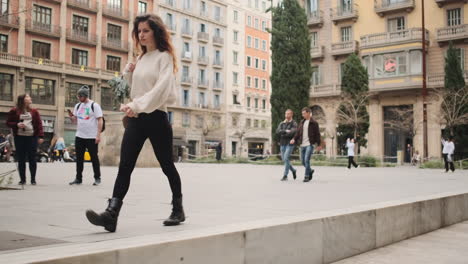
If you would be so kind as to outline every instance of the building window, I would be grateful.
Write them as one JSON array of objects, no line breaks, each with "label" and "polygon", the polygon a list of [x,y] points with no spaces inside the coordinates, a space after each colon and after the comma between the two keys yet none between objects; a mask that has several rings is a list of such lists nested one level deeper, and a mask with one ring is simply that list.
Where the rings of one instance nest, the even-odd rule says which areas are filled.
[{"label": "building window", "polygon": [[199,80],[201,83],[205,83],[205,69],[199,69]]},{"label": "building window", "polygon": [[173,124],[174,120],[173,115],[174,117],[174,115],[172,111],[168,111],[168,120],[171,125]]},{"label": "building window", "polygon": [[266,120],[262,120],[261,123],[261,128],[266,128]]},{"label": "building window", "polygon": [[262,82],[262,89],[265,90],[266,90],[266,80],[263,79]]},{"label": "building window", "polygon": [[266,100],[264,99],[262,99],[262,109],[266,109]]},{"label": "building window", "polygon": [[197,115],[196,118],[196,122],[195,127],[199,129],[203,128],[204,119],[203,116],[199,115]]},{"label": "building window", "polygon": [[116,25],[110,24],[108,24],[107,27],[107,39],[110,43],[111,42],[118,44],[120,47],[121,37],[121,27]]},{"label": "building window", "polygon": [[121,9],[122,3],[121,5],[121,0],[107,0],[107,6],[111,8],[112,9]]},{"label": "building window", "polygon": [[54,81],[52,80],[43,79],[30,77],[26,77],[25,93],[29,94],[35,104],[54,105],[54,99],[55,101],[54,92]]},{"label": "building window", "polygon": [[189,78],[189,67],[185,65],[182,68],[182,81],[190,81]]},{"label": "building window", "polygon": [[175,27],[173,19],[173,15],[171,13],[167,13],[166,16],[165,24],[167,25],[170,30],[175,30]]},{"label": "building window", "polygon": [[141,14],[146,14],[147,12],[147,3],[142,1],[138,1],[138,13]]},{"label": "building window", "polygon": [[238,73],[237,72],[233,72],[233,83],[234,85],[238,85]]},{"label": "building window", "polygon": [[267,50],[266,40],[262,40],[262,50],[265,51]]},{"label": "building window", "polygon": [[237,65],[238,63],[238,52],[237,51],[233,51],[233,63]]},{"label": "building window", "polygon": [[2,73],[0,73],[0,97],[2,101],[12,101],[13,99],[13,75]]},{"label": "building window", "polygon": [[317,66],[313,66],[312,69],[312,77],[311,84],[314,85],[319,85],[320,83],[320,68]]},{"label": "building window", "polygon": [[200,6],[200,10],[201,14],[206,15],[207,11],[207,6],[205,1],[201,1]]},{"label": "building window", "polygon": [[395,76],[402,75],[407,75],[407,59],[406,53],[391,53],[389,54],[385,54],[375,55],[373,63],[374,67],[374,76],[378,78]]},{"label": "building window", "polygon": [[247,87],[251,87],[251,77],[249,76],[247,76]]},{"label": "building window", "polygon": [[351,37],[352,31],[351,26],[346,26],[348,27],[342,27],[341,30],[341,41],[343,42],[347,42],[351,41]]},{"label": "building window", "polygon": [[205,94],[204,92],[199,92],[198,101],[199,105],[202,107],[204,107],[206,105]]},{"label": "building window", "polygon": [[239,11],[235,10],[233,12],[233,21],[236,23],[238,23],[238,12]]},{"label": "building window", "polygon": [[455,8],[457,9],[453,9],[447,10],[447,24],[448,26],[452,26],[461,25],[462,21],[461,16],[461,9],[459,8]]},{"label": "building window", "polygon": [[88,52],[83,50],[76,49],[72,49],[72,64],[87,66],[88,66]]},{"label": "building window", "polygon": [[262,1],[262,11],[265,12],[266,10],[266,2],[264,1]]},{"label": "building window", "polygon": [[266,60],[262,60],[262,70],[266,71]]},{"label": "building window", "polygon": [[259,49],[259,39],[257,38],[255,38],[255,49]]},{"label": "building window", "polygon": [[251,36],[247,36],[247,47],[251,47],[252,45],[252,37]]},{"label": "building window", "polygon": [[33,17],[34,25],[38,26],[42,29],[46,29],[51,30],[51,20],[52,10],[51,8],[43,7],[45,6],[34,5],[33,13]]},{"label": "building window", "polygon": [[266,21],[262,21],[262,31],[266,31]]},{"label": "building window", "polygon": [[258,89],[259,87],[259,79],[258,78],[254,78],[254,80],[255,88]]},{"label": "building window", "polygon": [[236,44],[238,41],[238,33],[240,32],[236,31],[233,31],[233,40]]},{"label": "building window", "polygon": [[251,127],[251,120],[252,119],[248,118],[246,120],[246,127],[249,128]]},{"label": "building window", "polygon": [[247,25],[250,26],[251,26],[251,18],[252,20],[251,16],[248,16],[247,19]]},{"label": "building window", "polygon": [[183,0],[183,8],[186,10],[190,10],[191,8],[191,0]]},{"label": "building window", "polygon": [[107,62],[106,67],[107,65],[107,70],[116,71],[116,72],[120,72],[121,58],[119,57],[112,56],[108,55],[107,58]]},{"label": "building window", "polygon": [[238,105],[240,105],[239,100],[238,102],[237,94],[233,94],[233,104]]},{"label": "building window", "polygon": [[189,106],[190,98],[190,91],[188,90],[183,90],[183,101],[182,103],[184,107],[188,107]]},{"label": "building window", "polygon": [[107,87],[101,87],[101,106],[103,110],[107,110],[110,111],[114,110],[118,110],[119,109],[114,109],[114,105],[113,104],[115,95],[111,88]]},{"label": "building window", "polygon": [[220,21],[221,19],[221,7],[219,6],[215,6],[214,9],[214,17],[216,21]]},{"label": "building window", "polygon": [[457,53],[457,57],[459,62],[460,62],[461,69],[464,70],[465,66],[464,68],[465,61],[464,63],[464,48],[454,48],[456,53]]},{"label": "building window", "polygon": [[260,68],[259,61],[259,59],[257,58],[255,58],[255,68],[258,69]]},{"label": "building window", "polygon": [[219,108],[220,106],[220,96],[219,94],[215,94],[214,97],[214,103],[213,101],[214,108]]},{"label": "building window", "polygon": [[185,127],[190,127],[190,114],[186,112],[184,112],[182,116],[183,116],[182,119],[182,126]]},{"label": "building window", "polygon": [[199,57],[204,58],[206,55],[206,50],[205,46],[200,46],[199,49]]},{"label": "building window", "polygon": [[6,35],[0,34],[0,52],[8,52],[8,36]]},{"label": "building window", "polygon": [[250,67],[251,67],[251,62],[252,64],[251,60],[251,57],[249,56],[247,56],[247,66]]},{"label": "building window", "polygon": [[37,41],[33,41],[32,44],[32,48],[33,48],[32,52],[32,56],[38,58],[50,59],[50,56],[51,44]]},{"label": "building window", "polygon": [[255,25],[253,26],[257,29],[259,29],[259,19],[257,18],[255,18],[254,22],[255,20]]},{"label": "building window", "polygon": [[216,28],[215,31],[215,37],[221,37],[221,29],[220,28]]},{"label": "building window", "polygon": [[317,47],[318,45],[318,32],[312,32],[311,35],[311,47]]},{"label": "building window", "polygon": [[207,31],[206,25],[202,23],[200,25],[200,32],[204,32],[203,33]]},{"label": "building window", "polygon": [[254,122],[254,128],[258,128],[259,126],[259,120],[255,119]]},{"label": "building window", "polygon": [[232,126],[235,127],[237,126],[238,122],[238,117],[234,117],[233,115],[232,120]]},{"label": "building window", "polygon": [[247,97],[247,107],[250,108],[251,106],[251,98],[249,97]]},{"label": "building window", "polygon": [[86,39],[88,38],[89,22],[88,18],[76,15],[73,15],[73,20],[72,24],[73,34],[81,37]]},{"label": "building window", "polygon": [[388,31],[390,32],[394,32],[398,31],[405,30],[405,18],[403,17],[397,17],[388,20]]},{"label": "building window", "polygon": [[[77,97],[77,93],[80,88],[85,84],[74,83],[66,82],[66,87],[65,102],[65,106],[70,107],[74,107],[76,104],[78,100]],[[92,94],[92,86],[90,85],[86,85],[89,87],[90,91],[89,97],[91,100]]]},{"label": "building window", "polygon": [[414,50],[410,51],[410,64],[411,74],[418,74],[422,73],[422,52],[419,50]]},{"label": "building window", "polygon": [[191,20],[187,18],[184,18],[183,21],[182,33],[188,35],[192,35],[191,28]]}]

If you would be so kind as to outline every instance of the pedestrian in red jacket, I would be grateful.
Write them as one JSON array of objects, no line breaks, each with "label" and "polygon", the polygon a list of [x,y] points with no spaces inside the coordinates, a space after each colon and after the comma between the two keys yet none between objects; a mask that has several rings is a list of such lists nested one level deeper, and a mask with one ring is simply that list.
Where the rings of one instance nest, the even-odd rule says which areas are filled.
[{"label": "pedestrian in red jacket", "polygon": [[18,96],[16,107],[12,108],[8,114],[7,123],[8,127],[12,128],[14,135],[14,139],[16,150],[16,155],[18,163],[18,168],[20,176],[20,185],[24,185],[26,182],[26,159],[28,160],[31,177],[31,184],[36,186],[36,172],[37,168],[36,161],[37,144],[42,144],[44,135],[43,131],[42,122],[39,112],[35,109],[31,108],[32,100],[28,94],[25,94]]}]

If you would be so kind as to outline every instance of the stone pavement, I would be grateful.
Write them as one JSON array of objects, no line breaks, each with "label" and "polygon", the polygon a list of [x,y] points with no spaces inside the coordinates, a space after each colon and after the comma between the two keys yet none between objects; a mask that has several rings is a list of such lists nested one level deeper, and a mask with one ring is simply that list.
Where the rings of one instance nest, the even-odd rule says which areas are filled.
[{"label": "stone pavement", "polygon": [[468,221],[455,225],[397,243],[337,262],[334,264],[392,264],[396,263],[401,264],[456,264],[464,264],[468,263]]},{"label": "stone pavement", "polygon": [[[84,184],[80,186],[69,186],[68,182],[74,179],[75,165],[70,163],[38,164],[37,186],[26,185],[24,190],[0,190],[0,233],[0,256],[0,263],[2,254],[32,250],[34,246],[51,247],[65,244],[88,243],[159,234],[169,237],[171,233],[192,232],[215,226],[222,230],[224,226],[255,221],[266,221],[270,219],[366,206],[374,204],[453,192],[468,192],[468,171],[460,171],[446,174],[439,170],[424,170],[411,167],[383,168],[360,168],[349,171],[341,167],[316,167],[313,181],[303,184],[301,175],[296,181],[281,182],[283,167],[279,166],[240,164],[199,164],[181,163],[176,165],[182,177],[185,210],[188,217],[185,224],[174,227],[162,227],[162,220],[170,214],[170,191],[166,177],[159,168],[138,168],[134,171],[129,192],[124,202],[116,233],[108,233],[88,223],[84,215],[86,209],[104,210],[107,204],[106,200],[112,193],[113,184],[117,171],[116,167],[102,167],[102,185],[92,186],[93,181],[91,164],[87,163],[85,167]],[[0,163],[0,170],[8,170],[13,164]],[[301,167],[297,172],[304,172]]]}]

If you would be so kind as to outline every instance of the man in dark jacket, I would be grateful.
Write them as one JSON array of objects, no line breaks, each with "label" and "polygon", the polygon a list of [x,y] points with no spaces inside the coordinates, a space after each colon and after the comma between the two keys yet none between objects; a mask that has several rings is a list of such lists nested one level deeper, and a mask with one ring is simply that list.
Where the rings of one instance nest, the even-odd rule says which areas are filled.
[{"label": "man in dark jacket", "polygon": [[317,150],[320,150],[320,145],[321,141],[320,136],[319,125],[312,117],[311,109],[308,107],[304,107],[302,110],[302,115],[304,119],[300,123],[298,127],[297,131],[294,137],[290,142],[291,144],[295,144],[296,141],[300,144],[302,165],[303,164],[305,168],[305,175],[304,182],[309,182],[312,178],[314,171],[310,166],[310,159],[314,150],[314,144],[318,145]]},{"label": "man in dark jacket", "polygon": [[293,112],[291,109],[287,109],[285,113],[285,120],[280,123],[275,133],[280,136],[280,145],[281,157],[284,163],[285,163],[285,167],[283,176],[282,181],[286,181],[288,176],[289,170],[291,170],[294,179],[296,179],[296,171],[290,163],[289,158],[294,148],[294,144],[290,144],[290,140],[292,139],[296,132],[297,128],[297,123],[293,119]]}]

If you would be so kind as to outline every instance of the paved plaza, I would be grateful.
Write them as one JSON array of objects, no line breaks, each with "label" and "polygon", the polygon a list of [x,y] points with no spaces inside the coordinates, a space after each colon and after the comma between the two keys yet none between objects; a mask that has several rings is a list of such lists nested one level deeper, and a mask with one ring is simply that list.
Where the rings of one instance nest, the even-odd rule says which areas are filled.
[{"label": "paved plaza", "polygon": [[[74,178],[75,163],[38,164],[37,186],[26,185],[23,190],[0,190],[0,231],[8,235],[0,235],[0,264],[2,254],[32,250],[34,246],[51,247],[66,244],[90,243],[94,242],[160,234],[167,237],[177,233],[200,231],[215,227],[222,229],[226,226],[256,221],[266,221],[277,218],[326,212],[427,196],[448,193],[468,191],[468,171],[457,171],[453,173],[444,173],[439,169],[418,169],[414,167],[379,168],[363,168],[348,170],[342,167],[316,167],[313,181],[303,184],[302,167],[298,171],[298,179],[294,181],[291,176],[287,182],[281,182],[283,167],[270,165],[230,164],[202,164],[180,163],[176,164],[182,178],[185,210],[188,217],[184,224],[176,227],[163,227],[162,222],[170,213],[170,191],[166,177],[159,168],[138,168],[134,171],[129,192],[124,202],[116,233],[107,233],[101,228],[93,226],[87,222],[84,213],[88,208],[100,211],[104,210],[107,204],[107,198],[111,196],[113,185],[117,171],[117,167],[102,167],[102,185],[92,186],[93,181],[91,164],[86,164],[83,184],[79,186],[71,186],[67,184]],[[1,163],[0,167],[2,171],[15,166],[11,164]]]}]

